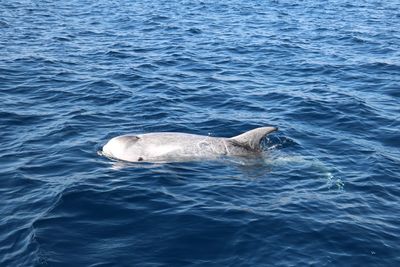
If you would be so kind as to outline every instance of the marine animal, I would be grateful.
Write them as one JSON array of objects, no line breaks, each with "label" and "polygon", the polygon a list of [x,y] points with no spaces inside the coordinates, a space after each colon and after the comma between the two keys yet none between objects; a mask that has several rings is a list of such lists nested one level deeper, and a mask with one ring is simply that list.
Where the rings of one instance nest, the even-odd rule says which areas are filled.
[{"label": "marine animal", "polygon": [[160,132],[141,134],[130,134],[114,137],[105,144],[102,149],[102,154],[110,158],[131,162],[164,162],[187,161],[206,159],[214,159],[223,156],[234,156],[241,157],[260,154],[261,150],[260,144],[263,138],[268,134],[277,130],[277,127],[261,127],[246,132],[231,138],[207,136],[192,134],[173,132]]}]

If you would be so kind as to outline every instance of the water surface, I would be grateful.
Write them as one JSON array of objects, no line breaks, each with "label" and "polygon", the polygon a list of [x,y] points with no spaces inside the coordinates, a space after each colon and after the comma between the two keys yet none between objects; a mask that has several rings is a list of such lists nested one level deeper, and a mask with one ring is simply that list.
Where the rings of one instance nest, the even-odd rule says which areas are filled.
[{"label": "water surface", "polygon": [[[0,266],[395,266],[400,264],[399,230],[400,194],[398,183],[400,171],[400,5],[398,1],[288,1],[158,1],[151,3],[136,1],[44,1],[5,1],[0,9],[0,213]],[[280,130],[264,141],[265,156],[257,162],[229,160],[160,164],[121,164],[96,154],[108,139],[119,134],[161,131],[175,131],[206,135],[231,137],[253,128],[268,125],[278,126]]]}]

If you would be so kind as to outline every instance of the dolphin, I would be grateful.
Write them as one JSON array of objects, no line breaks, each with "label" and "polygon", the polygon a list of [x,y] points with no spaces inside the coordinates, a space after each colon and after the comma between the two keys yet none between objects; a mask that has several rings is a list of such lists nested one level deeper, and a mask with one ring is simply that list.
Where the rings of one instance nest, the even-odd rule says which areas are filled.
[{"label": "dolphin", "polygon": [[205,136],[192,134],[173,132],[160,132],[141,134],[130,134],[114,137],[105,144],[102,149],[101,154],[110,158],[131,162],[165,162],[190,161],[204,159],[215,159],[222,156],[239,156],[259,155],[262,150],[260,146],[261,140],[268,134],[278,130],[276,127],[260,127],[230,138]]}]

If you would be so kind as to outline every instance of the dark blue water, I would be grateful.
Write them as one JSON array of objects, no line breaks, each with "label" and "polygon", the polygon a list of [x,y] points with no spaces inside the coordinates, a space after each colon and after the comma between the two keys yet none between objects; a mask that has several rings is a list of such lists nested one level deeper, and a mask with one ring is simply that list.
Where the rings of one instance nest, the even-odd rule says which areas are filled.
[{"label": "dark blue water", "polygon": [[[400,1],[389,1],[145,1],[0,1],[0,266],[400,266]],[[231,137],[258,126],[276,125],[281,129],[264,141],[265,156],[257,163],[238,160],[229,160],[160,164],[125,164],[112,161],[96,153],[110,137],[122,134],[161,131],[172,131]]]}]

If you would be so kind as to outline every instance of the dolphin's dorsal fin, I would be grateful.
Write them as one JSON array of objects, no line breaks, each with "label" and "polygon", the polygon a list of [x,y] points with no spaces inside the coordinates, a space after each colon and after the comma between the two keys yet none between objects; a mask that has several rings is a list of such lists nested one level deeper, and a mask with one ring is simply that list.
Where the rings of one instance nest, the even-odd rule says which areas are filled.
[{"label": "dolphin's dorsal fin", "polygon": [[237,136],[230,138],[233,140],[245,146],[247,146],[254,150],[256,150],[260,149],[260,144],[262,139],[268,134],[277,130],[279,129],[275,127],[261,127],[246,132]]}]

